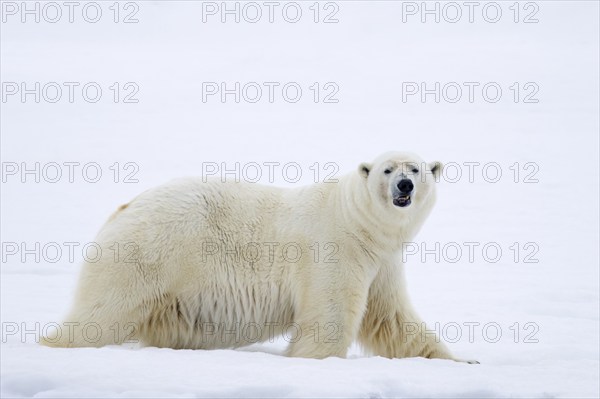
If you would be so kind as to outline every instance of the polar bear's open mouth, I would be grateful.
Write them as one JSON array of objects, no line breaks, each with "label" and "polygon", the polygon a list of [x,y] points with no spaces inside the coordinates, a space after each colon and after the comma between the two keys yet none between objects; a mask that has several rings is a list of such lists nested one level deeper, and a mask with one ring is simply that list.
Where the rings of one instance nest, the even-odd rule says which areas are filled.
[{"label": "polar bear's open mouth", "polygon": [[403,196],[399,196],[394,198],[393,201],[394,205],[400,207],[405,207],[410,205],[411,203],[411,196],[409,195],[405,195]]}]

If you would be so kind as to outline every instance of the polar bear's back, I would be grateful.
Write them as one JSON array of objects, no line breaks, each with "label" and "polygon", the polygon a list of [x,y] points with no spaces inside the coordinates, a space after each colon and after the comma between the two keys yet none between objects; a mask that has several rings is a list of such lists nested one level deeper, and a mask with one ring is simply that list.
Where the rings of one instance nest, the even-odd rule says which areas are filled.
[{"label": "polar bear's back", "polygon": [[176,262],[172,266],[177,268],[190,266],[198,272],[197,264],[189,265],[188,262],[197,262],[196,256],[201,256],[203,263],[212,263],[205,257],[206,253],[215,252],[215,245],[219,246],[218,250],[222,252],[232,250],[234,246],[250,243],[285,239],[275,227],[281,225],[281,218],[286,218],[286,205],[282,205],[282,196],[285,189],[257,185],[246,183],[223,183],[219,181],[204,181],[200,178],[188,178],[177,180],[144,192],[129,203],[119,208],[100,231],[97,240],[101,245],[134,243],[138,250],[143,264]]}]

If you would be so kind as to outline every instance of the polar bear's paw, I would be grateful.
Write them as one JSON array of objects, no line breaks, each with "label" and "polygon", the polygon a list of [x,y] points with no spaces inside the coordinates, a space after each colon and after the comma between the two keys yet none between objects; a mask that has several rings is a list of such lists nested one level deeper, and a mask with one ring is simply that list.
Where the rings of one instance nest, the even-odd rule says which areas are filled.
[{"label": "polar bear's paw", "polygon": [[476,360],[472,360],[458,359],[453,359],[457,362],[465,363],[470,364],[480,364],[480,362]]}]

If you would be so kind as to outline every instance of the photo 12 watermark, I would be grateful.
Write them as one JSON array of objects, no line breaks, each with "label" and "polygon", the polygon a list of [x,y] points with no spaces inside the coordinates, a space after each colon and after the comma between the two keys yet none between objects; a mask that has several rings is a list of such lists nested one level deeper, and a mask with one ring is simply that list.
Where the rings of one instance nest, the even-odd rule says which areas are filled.
[{"label": "photo 12 watermark", "polygon": [[202,103],[246,103],[251,104],[262,103],[284,103],[293,104],[301,102],[308,102],[328,104],[334,104],[339,103],[339,96],[340,86],[335,82],[313,82],[306,84],[293,81],[280,82],[276,81],[253,82],[216,82],[202,82]]},{"label": "photo 12 watermark", "polygon": [[536,24],[540,22],[539,17],[540,6],[538,2],[522,1],[481,2],[477,1],[422,1],[416,2],[404,0],[401,4],[401,17],[402,23],[447,23],[451,24],[462,23],[474,24],[478,23],[493,24],[506,20],[516,24]]},{"label": "photo 12 watermark", "polygon": [[140,88],[136,82],[114,82],[109,85],[104,85],[94,81],[82,82],[73,81],[65,82],[25,82],[3,81],[1,85],[1,103],[49,103],[53,104],[58,103],[87,103],[91,104],[107,102],[129,104],[135,104],[139,103],[138,95]]},{"label": "photo 12 watermark", "polygon": [[41,23],[54,24],[63,23],[72,24],[81,22],[89,24],[96,24],[102,21],[109,21],[113,23],[134,24],[139,23],[140,3],[129,1],[102,1],[94,2],[66,1],[2,1],[0,5],[1,19],[2,23]]},{"label": "photo 12 watermark", "polygon": [[539,343],[537,336],[540,329],[538,324],[530,321],[524,322],[516,322],[509,324],[492,321],[481,322],[477,321],[472,321],[456,322],[452,321],[443,323],[438,322],[432,323],[402,322],[401,327],[402,337],[404,344],[413,340],[418,340],[423,343],[427,342],[427,338],[434,338],[436,342],[456,343],[461,342],[475,343],[477,341],[494,344],[500,342],[503,338],[511,340],[514,343]]},{"label": "photo 12 watermark", "polygon": [[48,161],[50,162],[29,161],[25,162],[7,161],[1,163],[1,179],[2,183],[38,184],[41,183],[97,183],[107,181],[114,183],[122,183],[131,184],[139,183],[139,175],[140,167],[138,163],[130,161],[120,162],[115,162],[111,164],[101,163],[93,161],[86,162],[76,161]]},{"label": "photo 12 watermark", "polygon": [[412,259],[417,260],[423,263],[429,262],[454,264],[458,263],[463,264],[483,263],[494,264],[503,261],[508,261],[516,264],[521,263],[539,263],[538,255],[540,248],[539,244],[533,241],[504,243],[493,241],[482,242],[476,241],[456,242],[402,242],[402,261],[405,263]]},{"label": "photo 12 watermark", "polygon": [[491,81],[483,82],[471,81],[455,82],[425,81],[417,82],[413,81],[411,82],[402,82],[401,97],[403,103],[467,103],[471,104],[476,103],[480,103],[493,104],[498,103],[502,100],[519,104],[536,104],[540,102],[538,95],[541,87],[535,82],[513,82],[507,84]]},{"label": "photo 12 watermark", "polygon": [[[540,170],[540,165],[536,162],[532,161],[505,163],[501,163],[494,161],[451,161],[445,162],[441,174],[437,175],[438,182],[451,183],[489,183],[493,184],[501,182],[510,182],[518,184],[536,184],[540,182],[538,174]],[[421,175],[421,179],[425,180],[425,175]]]},{"label": "photo 12 watermark", "polygon": [[201,3],[202,15],[201,20],[203,24],[210,23],[245,23],[249,24],[264,23],[272,24],[276,23],[295,24],[305,20],[313,23],[334,24],[339,23],[340,2],[320,2],[316,1],[310,2],[305,1],[295,2],[263,1],[264,2],[246,1],[242,2],[238,1],[217,2],[205,1]]},{"label": "photo 12 watermark", "polygon": [[308,165],[298,162],[293,161],[285,162],[274,161],[248,162],[222,162],[206,161],[201,164],[202,181],[205,183],[211,180],[216,180],[223,183],[227,182],[266,183],[273,183],[277,181],[282,181],[286,183],[296,183],[308,181],[314,183],[339,183],[338,175],[340,168],[338,164],[330,161],[322,162],[317,161]]}]

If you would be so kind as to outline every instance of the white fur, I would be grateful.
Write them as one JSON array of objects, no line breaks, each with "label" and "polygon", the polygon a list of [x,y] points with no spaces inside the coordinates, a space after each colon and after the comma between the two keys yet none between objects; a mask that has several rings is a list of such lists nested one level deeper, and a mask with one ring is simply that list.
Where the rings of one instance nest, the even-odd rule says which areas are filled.
[{"label": "white fur", "polygon": [[[403,322],[422,323],[411,307],[406,294],[401,257],[402,243],[413,239],[435,203],[435,183],[431,168],[415,155],[404,153],[387,153],[340,179],[338,183],[320,183],[301,188],[285,189],[246,183],[203,182],[200,178],[181,179],[145,192],[115,212],[100,231],[96,240],[104,250],[100,261],[83,265],[74,305],[65,321],[78,323],[69,335],[64,328],[61,337],[45,337],[45,345],[61,347],[99,346],[122,343],[125,338],[138,339],[147,345],[175,348],[232,348],[267,339],[286,330],[290,340],[289,355],[316,358],[331,356],[344,357],[351,342],[357,339],[369,352],[388,357],[415,356],[453,358],[430,334],[423,342],[420,335],[403,337]],[[393,205],[391,191],[400,173],[408,173],[416,186],[411,206],[402,209]],[[230,253],[236,248],[249,248],[248,242],[262,249],[260,259],[255,259],[255,253],[237,258]],[[283,245],[290,244],[287,255],[292,258],[298,246],[302,251],[299,261],[292,262],[284,257]],[[414,177],[406,170],[406,162],[414,162],[421,171]],[[94,339],[96,327],[84,334],[84,327],[91,323],[101,328],[101,338]],[[384,174],[384,168],[395,167],[392,174]]]}]

